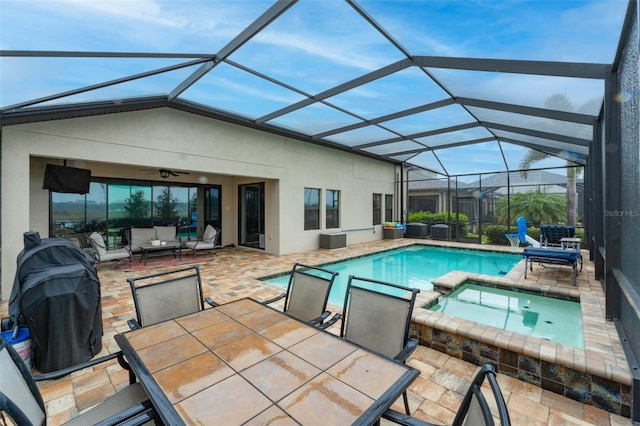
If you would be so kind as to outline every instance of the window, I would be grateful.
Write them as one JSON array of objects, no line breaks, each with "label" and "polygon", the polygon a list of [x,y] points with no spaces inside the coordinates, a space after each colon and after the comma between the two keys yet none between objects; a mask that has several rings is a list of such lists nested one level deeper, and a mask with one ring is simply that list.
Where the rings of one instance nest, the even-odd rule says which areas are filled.
[{"label": "window", "polygon": [[304,229],[309,230],[320,229],[320,214],[319,205],[320,189],[310,188],[305,188],[304,193]]},{"label": "window", "polygon": [[393,195],[389,194],[385,194],[385,222],[389,222],[393,221]]},{"label": "window", "polygon": [[373,225],[381,224],[382,206],[382,194],[375,194],[374,192],[373,197]]},{"label": "window", "polygon": [[[119,248],[122,244],[126,244],[126,230],[132,227],[150,227],[154,225],[178,225],[177,233],[179,238],[196,238],[196,212],[198,187],[175,184],[167,185],[166,182],[159,183],[118,179],[101,179],[91,182],[89,193],[84,195],[50,192],[50,207],[51,211],[50,236],[78,240],[82,247],[88,246],[87,237],[91,232],[96,231],[105,236],[109,249]],[[214,218],[220,223],[221,210],[216,197],[215,211],[209,211],[209,219]],[[219,194],[220,186],[199,186],[206,191],[211,190]]]},{"label": "window", "polygon": [[414,213],[420,211],[435,213],[439,213],[438,204],[439,199],[437,195],[421,195],[417,196],[410,196],[408,200],[409,206],[409,213]]},{"label": "window", "polygon": [[326,228],[339,228],[340,224],[339,219],[339,191],[335,190],[326,190]]}]

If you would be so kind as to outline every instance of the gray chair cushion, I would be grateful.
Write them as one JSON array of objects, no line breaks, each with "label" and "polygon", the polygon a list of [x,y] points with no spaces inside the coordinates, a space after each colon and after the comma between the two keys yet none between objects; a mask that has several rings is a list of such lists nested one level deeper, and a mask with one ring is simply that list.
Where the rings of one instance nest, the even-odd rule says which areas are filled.
[{"label": "gray chair cushion", "polygon": [[0,393],[8,396],[11,401],[16,404],[19,408],[33,424],[43,424],[45,419],[45,413],[41,408],[31,391],[22,374],[8,352],[6,347],[0,350]]},{"label": "gray chair cushion", "polygon": [[207,244],[213,244],[217,233],[216,229],[211,226],[212,225],[207,225],[204,232],[202,241]]}]

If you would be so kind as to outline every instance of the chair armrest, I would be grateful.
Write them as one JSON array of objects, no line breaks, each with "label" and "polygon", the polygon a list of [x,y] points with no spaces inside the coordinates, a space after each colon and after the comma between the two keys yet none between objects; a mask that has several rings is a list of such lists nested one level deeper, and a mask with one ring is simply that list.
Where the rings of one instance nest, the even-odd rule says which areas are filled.
[{"label": "chair armrest", "polygon": [[147,400],[133,406],[94,424],[94,426],[109,426],[116,425],[120,426],[129,425],[142,425],[159,416],[148,398]]},{"label": "chair armrest", "polygon": [[267,305],[275,302],[285,297],[287,293],[283,293],[271,299],[266,300],[261,302],[263,305]]},{"label": "chair armrest", "polygon": [[212,300],[212,298],[207,296],[203,299],[212,307],[216,307],[221,305]]},{"label": "chair armrest", "polygon": [[112,359],[122,358],[118,360],[126,363],[123,355],[120,351],[105,356],[87,361],[70,367],[55,371],[41,374],[33,376],[34,380],[39,381],[57,379],[79,370],[93,366]]},{"label": "chair armrest", "polygon": [[398,361],[399,361],[404,363],[408,357],[412,354],[417,347],[418,345],[418,340],[412,338],[407,341],[407,343],[402,351],[393,358]]},{"label": "chair armrest", "polygon": [[142,328],[138,321],[134,319],[127,320],[130,330],[134,330]]},{"label": "chair armrest", "polygon": [[316,325],[323,322],[330,314],[330,312],[328,311],[324,311],[322,315],[318,317],[307,322],[308,324],[312,325]]},{"label": "chair armrest", "polygon": [[394,423],[405,426],[434,426],[432,424],[411,416],[407,414],[401,413],[392,409],[388,409],[382,416],[384,419],[389,420]]},{"label": "chair armrest", "polygon": [[[155,408],[151,408],[138,415],[118,424],[118,426],[135,426],[140,425],[159,424],[159,416]],[[102,426],[99,424],[95,426]]]},{"label": "chair armrest", "polygon": [[338,313],[336,313],[332,318],[327,321],[317,325],[320,328],[324,330],[325,329],[331,326],[337,322],[338,320],[342,318],[342,314]]}]

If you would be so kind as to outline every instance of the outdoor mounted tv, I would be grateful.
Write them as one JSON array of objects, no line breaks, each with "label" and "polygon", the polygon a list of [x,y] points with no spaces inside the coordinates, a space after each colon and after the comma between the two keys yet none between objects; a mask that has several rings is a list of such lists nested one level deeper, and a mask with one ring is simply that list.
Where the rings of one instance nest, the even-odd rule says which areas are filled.
[{"label": "outdoor mounted tv", "polygon": [[65,193],[70,193],[85,194],[89,192],[91,176],[91,170],[48,164],[47,163],[46,167],[42,189],[48,189],[54,192]]}]

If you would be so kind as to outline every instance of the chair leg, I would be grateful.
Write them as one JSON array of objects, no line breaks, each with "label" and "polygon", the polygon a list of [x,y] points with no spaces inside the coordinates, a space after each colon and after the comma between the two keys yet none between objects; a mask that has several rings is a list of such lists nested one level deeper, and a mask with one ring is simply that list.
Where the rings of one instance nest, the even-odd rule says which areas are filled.
[{"label": "chair leg", "polygon": [[405,408],[407,415],[409,415],[411,414],[410,411],[408,400],[407,390],[403,393],[403,397]]}]

